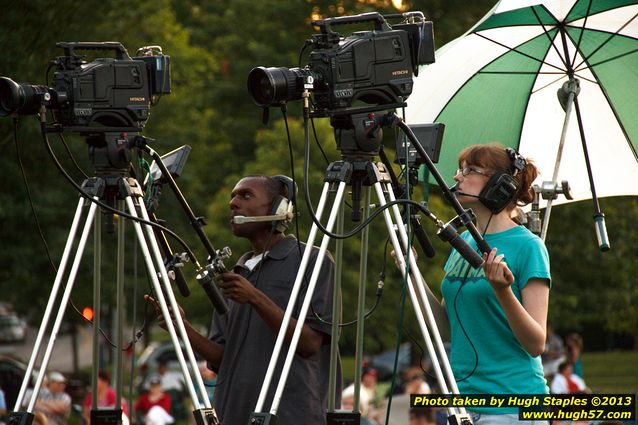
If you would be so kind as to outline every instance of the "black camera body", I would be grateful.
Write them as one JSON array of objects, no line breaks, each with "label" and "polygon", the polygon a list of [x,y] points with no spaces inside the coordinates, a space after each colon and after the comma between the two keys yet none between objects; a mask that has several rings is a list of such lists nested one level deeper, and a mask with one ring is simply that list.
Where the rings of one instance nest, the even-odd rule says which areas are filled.
[{"label": "black camera body", "polygon": [[341,43],[332,47],[314,50],[310,55],[308,66],[313,75],[322,76],[314,85],[314,98],[316,110],[338,110],[350,107],[356,99],[368,103],[398,103],[400,98],[406,99],[412,92],[412,67],[407,32],[399,30],[389,30],[380,32],[369,31],[352,34]]},{"label": "black camera body", "polygon": [[[248,76],[248,88],[257,106],[267,106],[301,98],[304,89],[312,90],[314,98],[314,116],[326,116],[335,113],[346,113],[357,100],[367,104],[382,105],[401,104],[412,92],[414,75],[418,74],[418,65],[434,63],[434,47],[432,23],[424,20],[421,12],[385,16],[389,18],[404,18],[403,22],[392,27],[378,11],[359,15],[324,19],[311,23],[320,28],[321,33],[314,35],[306,43],[312,47],[307,66],[303,68],[254,68]],[[375,30],[355,32],[344,38],[330,28],[336,25],[353,24],[362,22],[374,22]]]},{"label": "black camera body", "polygon": [[[152,103],[152,96],[170,93],[170,57],[161,54],[161,47],[142,48],[143,56],[131,58],[120,42],[91,43],[87,42],[60,42],[55,45],[64,49],[65,55],[57,58],[53,63],[55,69],[52,80],[52,87],[36,86],[25,83],[18,84],[6,77],[0,78],[0,116],[16,113],[24,115],[37,113],[42,104],[55,111],[55,119],[63,128],[81,130],[90,127],[92,131],[97,131],[101,128],[111,132],[113,128],[130,129],[142,129],[149,117]],[[88,63],[75,53],[76,50],[100,50],[115,51],[116,58],[100,58]],[[159,49],[160,54],[153,56],[153,49]]]}]

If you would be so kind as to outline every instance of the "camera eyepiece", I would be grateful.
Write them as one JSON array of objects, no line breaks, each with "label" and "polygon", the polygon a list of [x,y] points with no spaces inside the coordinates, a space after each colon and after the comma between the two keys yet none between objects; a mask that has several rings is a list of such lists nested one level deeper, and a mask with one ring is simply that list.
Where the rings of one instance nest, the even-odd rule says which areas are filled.
[{"label": "camera eyepiece", "polygon": [[299,68],[271,67],[258,67],[251,70],[248,76],[247,84],[248,90],[254,101],[258,106],[262,107],[287,101],[301,99],[304,86],[304,77],[310,72]]}]

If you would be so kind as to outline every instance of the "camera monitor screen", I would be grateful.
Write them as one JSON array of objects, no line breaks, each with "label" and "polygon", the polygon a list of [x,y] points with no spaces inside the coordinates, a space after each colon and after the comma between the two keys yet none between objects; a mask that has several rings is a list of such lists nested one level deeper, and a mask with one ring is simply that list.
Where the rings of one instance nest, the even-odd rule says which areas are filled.
[{"label": "camera monitor screen", "polygon": [[[432,124],[414,124],[409,126],[434,164],[438,162],[445,126],[443,123],[436,123]],[[397,139],[397,149],[395,162],[401,164],[406,164],[406,142],[407,144],[407,162],[410,167],[417,167],[425,162],[419,155],[417,151],[405,135]]]},{"label": "camera monitor screen", "polygon": [[[190,145],[185,145],[164,155],[161,158],[166,167],[173,177],[176,178],[180,176],[182,172],[191,149]],[[152,182],[165,183],[165,179],[160,169],[154,160],[151,165],[149,174],[152,178]],[[148,181],[148,175],[145,182],[145,186]]]}]

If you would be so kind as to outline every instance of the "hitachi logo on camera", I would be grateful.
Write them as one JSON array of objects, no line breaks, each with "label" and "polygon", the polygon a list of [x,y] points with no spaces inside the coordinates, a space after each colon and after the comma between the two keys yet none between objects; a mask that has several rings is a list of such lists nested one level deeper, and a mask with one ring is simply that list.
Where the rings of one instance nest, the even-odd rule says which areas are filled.
[{"label": "hitachi logo on camera", "polygon": [[409,73],[410,72],[406,69],[401,70],[393,71],[392,74],[394,76],[405,75]]},{"label": "hitachi logo on camera", "polygon": [[129,101],[134,102],[143,102],[147,99],[144,97],[131,97],[130,96]]}]

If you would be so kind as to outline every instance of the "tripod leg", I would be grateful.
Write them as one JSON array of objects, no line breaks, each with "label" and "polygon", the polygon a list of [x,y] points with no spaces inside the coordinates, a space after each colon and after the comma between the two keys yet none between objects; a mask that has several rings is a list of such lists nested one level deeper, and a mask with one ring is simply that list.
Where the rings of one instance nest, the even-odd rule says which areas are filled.
[{"label": "tripod leg", "polygon": [[[82,259],[82,255],[93,223],[93,218],[98,204],[91,203],[85,223],[77,248],[76,253],[69,275],[68,281],[62,297],[58,311],[45,352],[42,362],[40,372],[35,383],[33,396],[28,406],[27,411],[31,412],[33,409],[47,369],[50,358],[65,312],[77,274],[78,269]],[[28,374],[25,379],[29,378]]]},{"label": "tripod leg", "polygon": [[[92,351],[93,363],[91,381],[91,394],[97,394],[98,378],[101,357],[100,344],[100,330],[102,313],[101,304],[101,265],[102,251],[101,247],[102,243],[101,233],[102,227],[102,214],[98,213],[94,219],[94,241],[93,288],[93,304],[94,312],[92,332]],[[97,410],[97,397],[93,397],[91,410]]]},{"label": "tripod leg", "polygon": [[[341,292],[342,272],[343,246],[343,239],[337,239],[335,245],[335,253],[334,257],[335,263],[335,279],[332,308],[333,313],[331,331],[330,363],[329,376],[328,405],[327,404],[328,412],[332,412],[336,410],[337,388],[337,374],[338,358],[339,336],[340,335],[339,324],[341,320],[341,314],[342,296]],[[342,234],[344,229],[344,208],[343,203],[340,203],[336,226],[336,233]]]},{"label": "tripod leg", "polygon": [[77,205],[74,217],[63,253],[49,298],[47,302],[42,321],[36,337],[35,343],[17,399],[14,408],[15,412],[20,411],[23,399],[25,395],[29,380],[32,374],[34,366],[38,356],[42,342],[55,302],[66,267],[75,236],[76,235],[83,209],[84,199],[80,198]]},{"label": "tripod leg", "polygon": [[[400,253],[404,252],[406,248],[402,248],[398,240],[390,214],[386,208],[383,213],[390,238],[394,249],[397,254],[397,258],[400,264],[401,270],[404,277],[407,281],[409,291],[416,315],[430,355],[432,359],[436,374],[443,393],[450,394],[438,361],[436,361],[437,357],[421,309],[420,311],[418,300],[410,274],[406,274],[406,264],[404,258]],[[377,182],[374,185],[381,208],[386,204],[386,202],[381,183]],[[406,253],[409,259],[411,268],[415,271],[414,276],[421,276],[410,250]],[[440,338],[436,325],[432,321],[430,328],[432,333]],[[458,413],[454,407],[447,410],[452,414]],[[426,309],[430,309],[426,296],[425,301]],[[400,220],[396,225],[401,229],[403,224]],[[456,386],[456,382],[452,379],[451,385]],[[460,413],[465,413],[461,407]],[[459,393],[457,388],[456,393]]]},{"label": "tripod leg", "polygon": [[[409,257],[410,269],[418,271],[414,275],[419,294],[424,304],[428,321],[434,337],[439,354],[441,357],[447,378],[454,393],[459,393],[458,388],[446,354],[445,348],[441,339],[431,307],[427,299],[427,294],[424,287],[428,284],[424,280],[422,275],[419,270],[414,255]],[[402,224],[401,215],[397,205],[393,205],[392,209],[396,220],[398,224],[399,233],[404,247],[404,252],[407,252],[408,238],[407,232],[404,225]],[[388,192],[390,201],[394,201],[395,199],[392,187],[389,183],[386,187]]]},{"label": "tripod leg", "polygon": [[[360,245],[361,246],[358,290],[356,340],[355,357],[355,372],[354,383],[360,383],[362,376],[363,354],[365,319],[364,321],[365,309],[365,294],[367,278],[368,239],[370,226],[366,226],[362,231]],[[363,213],[362,220],[366,220],[369,216],[371,188],[369,186],[364,189],[363,206]],[[354,385],[354,391],[353,406],[357,407],[360,406],[360,393],[361,385]],[[358,407],[354,409],[358,412]]]},{"label": "tripod leg", "polygon": [[[125,306],[123,305],[124,297],[123,289],[124,285],[125,245],[125,235],[126,221],[120,218],[117,225],[117,264],[115,320],[116,322],[113,327],[116,331],[115,350],[113,358],[114,384],[116,391],[116,401],[115,410],[121,409],[123,373],[122,363],[123,361],[123,336],[124,316]],[[122,211],[124,206],[122,201],[118,201],[118,210]]]},{"label": "tripod leg", "polygon": [[[143,254],[153,285],[154,292],[163,315],[166,319],[171,317],[165,297],[159,282],[157,270],[153,261],[157,256],[151,254],[140,223],[133,222],[139,244]],[[172,320],[167,319],[166,324],[172,342],[185,380],[187,388],[195,409],[199,409],[200,405],[199,400],[195,392],[190,374],[187,368],[186,363],[175,328]],[[175,313],[173,316],[175,324],[181,325],[182,336],[185,346],[189,346],[188,340],[179,310],[176,303],[170,305]],[[172,292],[166,271],[162,260],[158,265],[159,272],[167,290],[167,294],[172,294]],[[138,217],[136,208],[130,196],[127,196],[125,199],[129,212],[133,217]],[[143,206],[139,210],[144,211]],[[153,235],[151,242],[155,240]],[[152,229],[148,229],[152,234]]]},{"label": "tripod leg", "polygon": [[[155,236],[155,233],[151,227],[146,225],[145,227],[148,239],[150,241],[154,256],[159,269],[162,274],[162,281],[164,285],[164,289],[169,299],[173,311],[177,311],[178,305],[171,286],[168,277],[160,251],[159,245]],[[184,348],[191,366],[192,371],[199,390],[202,395],[203,403],[205,408],[211,408],[211,404],[208,398],[206,389],[199,371],[195,357],[191,346],[189,342],[181,316],[177,323],[180,334],[185,346]],[[145,208],[141,207],[140,209],[142,217],[148,221],[149,217]],[[194,399],[193,406],[197,406],[197,404]],[[198,406],[196,410],[200,408]]]},{"label": "tripod leg", "polygon": [[[287,355],[278,384],[270,411],[271,414],[275,415],[277,411],[295,353],[310,304],[315,287],[318,279],[322,264],[330,238],[328,235],[324,235],[322,241],[319,252],[317,256],[313,271],[296,325],[289,347]],[[326,227],[328,231],[332,230],[342,201],[346,184],[345,182],[340,182]],[[303,270],[299,270],[297,281],[303,274]],[[312,245],[306,245],[306,252],[312,249]],[[293,302],[293,298],[290,299],[289,304]],[[282,329],[286,329],[282,323]]]},{"label": "tripod leg", "polygon": [[[195,421],[198,425],[211,424],[219,424],[218,418],[209,400],[186,332],[183,320],[179,312],[179,307],[174,296],[154,232],[149,225],[144,225],[153,251],[152,257],[145,239],[141,224],[135,221],[134,225],[139,244],[142,250],[153,284],[153,288],[163,315],[167,319],[171,317],[162,288],[160,284],[153,260],[154,259],[160,272],[165,292],[171,302],[171,308],[174,313],[174,320],[165,320],[173,344],[194,410],[193,412]],[[192,372],[198,381],[200,392],[206,409],[202,409],[198,396],[195,390],[173,322],[177,325],[186,351],[189,357]],[[136,195],[138,200],[142,198],[142,193],[137,182],[132,178],[129,185],[129,190]],[[132,216],[137,216],[136,207],[131,198],[131,194],[124,198]],[[140,204],[140,211],[143,218],[148,221],[149,217],[144,205]]]},{"label": "tripod leg", "polygon": [[[310,256],[318,228],[314,223],[310,231],[309,235],[299,268],[284,315],[280,329],[278,333],[271,357],[255,408],[255,412],[262,412],[263,407],[277,363],[281,349],[296,300],[303,281],[304,274],[307,268]],[[317,218],[320,219],[322,215],[328,195],[329,183],[324,183],[324,185],[316,213]]]}]

